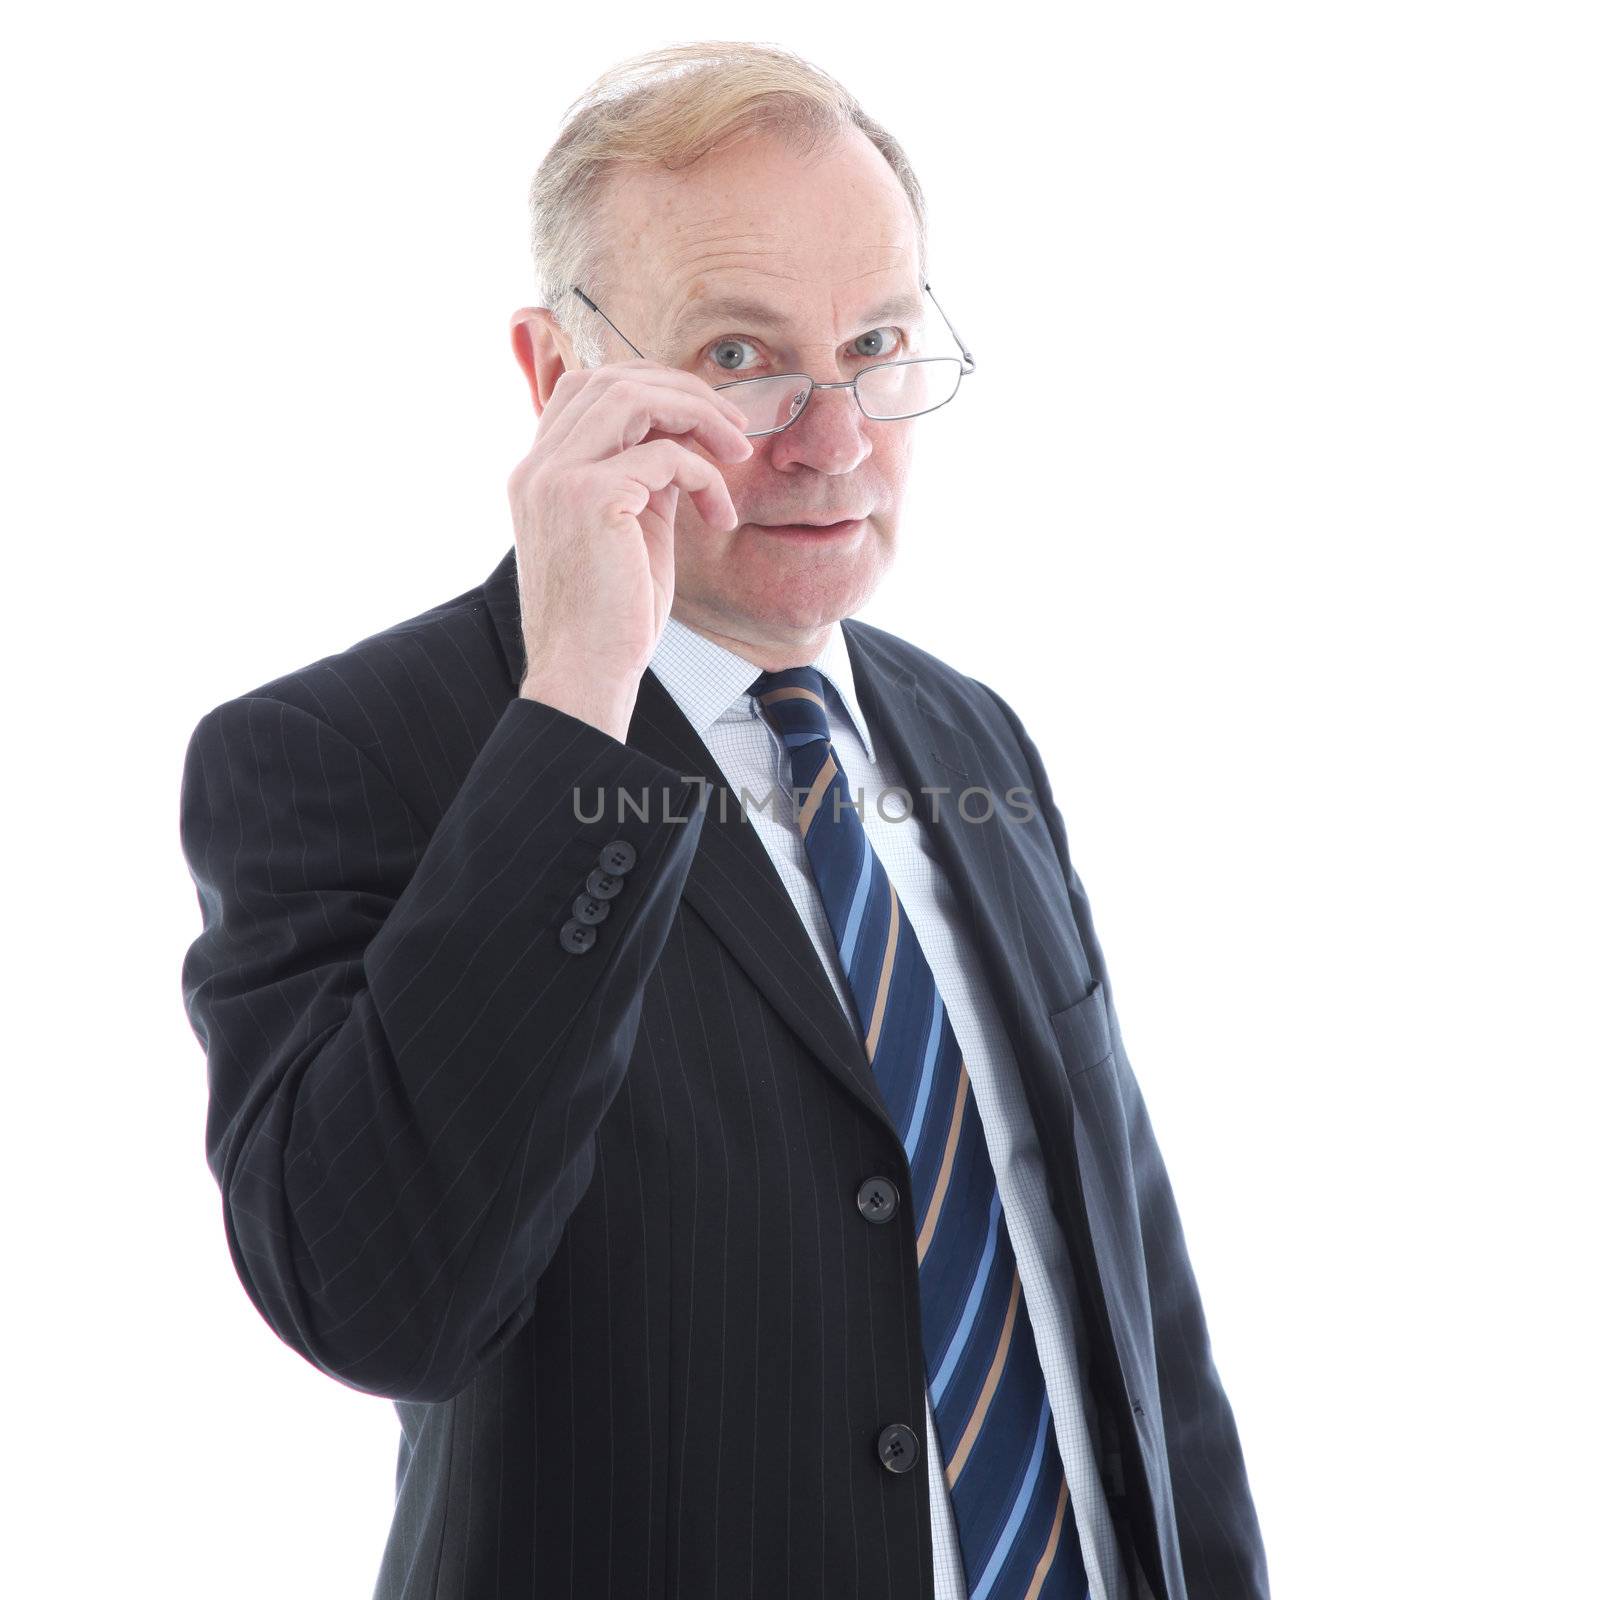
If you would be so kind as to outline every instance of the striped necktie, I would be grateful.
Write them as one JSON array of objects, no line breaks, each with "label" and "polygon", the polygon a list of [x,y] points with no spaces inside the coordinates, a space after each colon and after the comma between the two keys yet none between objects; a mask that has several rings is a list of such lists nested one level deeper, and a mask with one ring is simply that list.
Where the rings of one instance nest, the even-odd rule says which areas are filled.
[{"label": "striped necktie", "polygon": [[787,750],[804,848],[834,937],[873,1072],[906,1151],[913,1189],[924,1354],[929,1366],[928,1392],[941,1446],[970,1600],[1088,1600],[1088,1583],[1034,1338],[971,1083],[931,970],[881,862],[872,850],[831,741],[821,675],[813,666],[763,673],[749,688]]}]

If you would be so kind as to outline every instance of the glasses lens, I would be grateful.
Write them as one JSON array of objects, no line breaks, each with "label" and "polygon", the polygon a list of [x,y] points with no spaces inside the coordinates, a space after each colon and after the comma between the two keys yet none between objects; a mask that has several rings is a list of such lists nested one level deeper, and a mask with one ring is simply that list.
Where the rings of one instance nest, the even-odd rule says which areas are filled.
[{"label": "glasses lens", "polygon": [[746,415],[748,422],[745,432],[747,436],[779,429],[793,420],[805,404],[810,386],[809,380],[803,376],[787,375],[772,378],[750,379],[716,387]]},{"label": "glasses lens", "polygon": [[863,409],[868,416],[878,419],[909,417],[944,404],[954,396],[961,374],[961,362],[955,358],[927,358],[882,365],[864,371],[860,374],[857,387]]}]

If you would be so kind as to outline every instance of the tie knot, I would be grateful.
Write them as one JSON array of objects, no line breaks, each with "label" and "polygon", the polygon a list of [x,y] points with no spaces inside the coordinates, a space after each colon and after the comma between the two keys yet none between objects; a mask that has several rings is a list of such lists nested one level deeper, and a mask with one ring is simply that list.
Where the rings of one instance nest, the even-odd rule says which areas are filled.
[{"label": "tie knot", "polygon": [[748,693],[756,697],[764,715],[789,749],[819,739],[826,742],[830,736],[822,676],[816,668],[808,665],[764,672],[749,686]]}]

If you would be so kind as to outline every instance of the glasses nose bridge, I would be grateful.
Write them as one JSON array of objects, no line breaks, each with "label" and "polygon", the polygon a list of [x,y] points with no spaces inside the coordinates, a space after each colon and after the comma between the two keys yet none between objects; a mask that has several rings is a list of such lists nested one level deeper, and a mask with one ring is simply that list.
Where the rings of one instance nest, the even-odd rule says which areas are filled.
[{"label": "glasses nose bridge", "polygon": [[804,401],[793,417],[783,424],[784,428],[792,425],[808,410],[810,400],[815,391],[825,389],[851,389],[858,411],[864,416],[870,416],[861,400],[858,384],[859,375],[848,380],[824,382],[807,377],[808,386]]}]

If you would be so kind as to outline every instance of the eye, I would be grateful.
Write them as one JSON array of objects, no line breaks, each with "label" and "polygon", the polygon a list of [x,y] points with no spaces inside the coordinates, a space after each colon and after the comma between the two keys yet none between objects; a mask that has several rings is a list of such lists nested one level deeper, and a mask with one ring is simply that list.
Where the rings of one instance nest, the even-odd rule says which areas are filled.
[{"label": "eye", "polygon": [[[855,353],[872,358],[883,358],[902,350],[904,345],[904,336],[898,328],[883,327],[869,332],[858,337],[853,343],[858,346],[866,345],[870,348],[858,348]],[[892,336],[894,343],[892,347],[888,343],[888,336]]]},{"label": "eye", "polygon": [[[760,363],[760,353],[750,341],[734,336],[725,336],[707,348],[706,357],[719,371],[737,375]],[[888,359],[904,353],[907,347],[904,331],[894,327],[883,327],[859,336],[852,342],[852,354],[870,361]],[[740,360],[740,350],[750,350],[753,359]]]},{"label": "eye", "polygon": [[737,354],[740,348],[754,350],[754,346],[741,338],[727,337],[716,342],[708,352],[710,360],[723,371],[737,372],[744,369],[737,362]]}]

